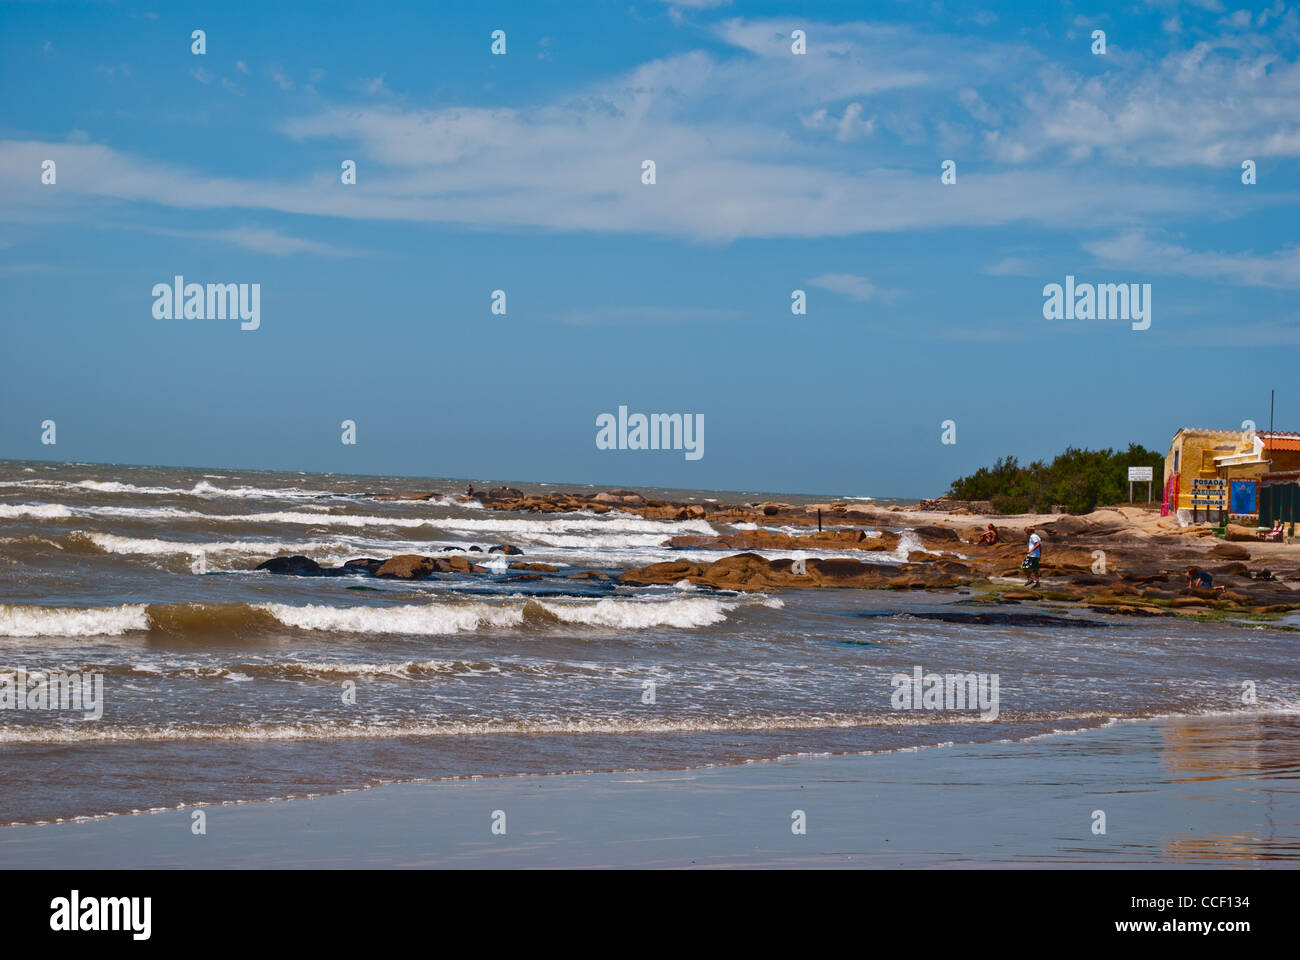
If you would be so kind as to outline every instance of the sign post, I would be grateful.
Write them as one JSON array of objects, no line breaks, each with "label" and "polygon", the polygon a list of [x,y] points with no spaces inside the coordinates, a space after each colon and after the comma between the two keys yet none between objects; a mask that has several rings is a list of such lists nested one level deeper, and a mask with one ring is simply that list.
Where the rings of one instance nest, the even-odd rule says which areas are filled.
[{"label": "sign post", "polygon": [[1219,478],[1199,478],[1191,480],[1191,495],[1194,523],[1199,522],[1199,509],[1205,507],[1207,523],[1212,510],[1218,510],[1220,523],[1224,521],[1227,508],[1227,481]]},{"label": "sign post", "polygon": [[1153,474],[1153,468],[1149,466],[1144,467],[1138,466],[1130,466],[1128,469],[1128,479],[1130,487],[1130,503],[1133,503],[1133,486],[1134,482],[1146,482],[1148,486],[1148,503],[1151,502]]}]

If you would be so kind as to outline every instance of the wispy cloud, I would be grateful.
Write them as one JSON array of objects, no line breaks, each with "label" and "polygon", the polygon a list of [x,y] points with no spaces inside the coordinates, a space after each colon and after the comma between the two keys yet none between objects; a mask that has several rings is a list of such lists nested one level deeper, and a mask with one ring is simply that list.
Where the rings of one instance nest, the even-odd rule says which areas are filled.
[{"label": "wispy cloud", "polygon": [[[838,237],[870,233],[1029,224],[1052,230],[1118,230],[1153,216],[1233,216],[1295,197],[1236,187],[1230,208],[1222,191],[1167,174],[1166,165],[1226,156],[1270,126],[1264,145],[1278,152],[1300,146],[1296,107],[1300,68],[1268,53],[1272,40],[1216,41],[1147,66],[1138,61],[1094,78],[1073,77],[1028,46],[980,41],[893,25],[729,19],[710,28],[723,52],[694,51],[648,62],[575,93],[525,108],[453,106],[425,110],[369,103],[331,105],[281,121],[280,129],[290,140],[335,143],[365,164],[366,178],[356,187],[341,187],[335,170],[285,182],[211,174],[96,145],[0,141],[0,183],[7,188],[0,215],[13,216],[18,205],[53,207],[29,175],[34,159],[59,158],[61,205],[92,197],[193,209],[236,208],[377,221],[393,220],[676,236],[712,242],[754,237]],[[964,164],[958,186],[941,186],[933,147],[945,137],[970,144],[982,163]],[[809,54],[791,56],[788,35],[796,25],[808,29]],[[389,94],[382,74],[362,82],[367,95]],[[644,159],[657,162],[657,184],[639,182]],[[1168,135],[1173,147],[1155,151],[1148,140]],[[1143,89],[1157,98],[1148,104],[1133,92]],[[1081,165],[1073,157],[1114,161]]]},{"label": "wispy cloud", "polygon": [[293,236],[274,229],[250,226],[208,231],[198,230],[186,230],[134,225],[130,229],[167,236],[189,239],[209,240],[237,246],[260,253],[281,257],[297,254],[308,254],[332,258],[363,256],[363,251]]},{"label": "wispy cloud", "polygon": [[1131,231],[1106,239],[1085,243],[1084,248],[1108,266],[1166,274],[1176,274],[1218,280],[1239,285],[1287,289],[1300,289],[1300,246],[1294,245],[1272,253],[1258,254],[1249,252],[1229,253],[1217,251],[1197,252],[1173,243],[1157,240],[1140,231]]},{"label": "wispy cloud", "polygon": [[1034,272],[1026,260],[1018,257],[1007,257],[985,266],[982,270],[984,274],[994,276],[1028,276]]},{"label": "wispy cloud", "polygon": [[851,274],[823,274],[809,281],[811,285],[836,293],[842,294],[856,301],[889,300],[894,299],[898,292],[884,289],[876,286],[867,277]]}]

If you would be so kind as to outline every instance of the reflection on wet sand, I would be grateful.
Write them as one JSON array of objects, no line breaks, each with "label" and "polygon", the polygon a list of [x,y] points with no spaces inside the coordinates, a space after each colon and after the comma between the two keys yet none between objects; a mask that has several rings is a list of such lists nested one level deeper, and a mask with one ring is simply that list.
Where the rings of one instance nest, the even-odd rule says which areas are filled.
[{"label": "reflection on wet sand", "polygon": [[[1300,721],[1289,715],[1262,715],[1226,722],[1221,719],[1189,719],[1160,727],[1163,743],[1160,753],[1163,767],[1169,771],[1171,785],[1226,780],[1247,781],[1232,793],[1249,794],[1260,817],[1260,829],[1250,832],[1218,833],[1182,833],[1165,838],[1163,845],[1165,858],[1182,861],[1300,861],[1300,829],[1291,816],[1279,815],[1279,793],[1291,801],[1300,789]],[[1186,803],[1221,806],[1235,801],[1231,796],[1211,792],[1185,794]],[[1293,810],[1293,802],[1282,807]]]}]

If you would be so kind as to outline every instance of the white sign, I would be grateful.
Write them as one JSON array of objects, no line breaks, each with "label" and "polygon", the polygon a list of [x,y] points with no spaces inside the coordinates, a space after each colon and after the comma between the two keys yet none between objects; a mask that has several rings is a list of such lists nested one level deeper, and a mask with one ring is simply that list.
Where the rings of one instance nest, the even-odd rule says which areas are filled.
[{"label": "white sign", "polygon": [[1145,467],[1140,467],[1130,466],[1128,469],[1128,478],[1129,482],[1135,482],[1140,481],[1149,482],[1153,480],[1153,468],[1149,466]]}]

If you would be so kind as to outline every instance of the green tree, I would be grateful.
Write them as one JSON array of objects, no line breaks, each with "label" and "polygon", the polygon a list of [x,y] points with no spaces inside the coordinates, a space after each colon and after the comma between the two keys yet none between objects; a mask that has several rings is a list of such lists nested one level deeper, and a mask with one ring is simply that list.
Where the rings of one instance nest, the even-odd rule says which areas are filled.
[{"label": "green tree", "polygon": [[1127,471],[1130,466],[1151,466],[1156,476],[1162,473],[1164,455],[1131,442],[1126,450],[1120,452],[1107,448],[1095,451],[1069,447],[1049,464],[1037,460],[1023,467],[1014,456],[1001,457],[990,467],[981,467],[972,474],[958,478],[950,484],[949,495],[954,499],[991,501],[998,513],[1050,512],[1053,506],[1063,506],[1069,513],[1087,513],[1099,505],[1121,502],[1127,499]]}]

